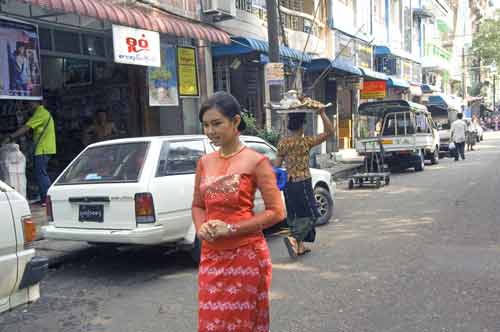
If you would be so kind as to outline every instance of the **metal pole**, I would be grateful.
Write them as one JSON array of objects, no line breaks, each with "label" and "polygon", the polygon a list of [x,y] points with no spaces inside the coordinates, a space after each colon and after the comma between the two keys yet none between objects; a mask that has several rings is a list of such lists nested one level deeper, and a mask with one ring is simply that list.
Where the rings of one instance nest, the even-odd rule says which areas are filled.
[{"label": "metal pole", "polygon": [[[278,24],[277,0],[266,0],[267,14],[268,35],[269,51],[269,62],[280,62],[279,35]],[[271,103],[278,103],[281,99],[280,92],[281,94],[281,87],[278,85],[272,85],[269,87],[270,91],[270,99]]]},{"label": "metal pole", "polygon": [[465,49],[463,46],[462,51],[462,65],[463,71],[462,71],[463,97],[465,101],[467,97],[467,91],[466,76],[467,66],[466,68],[465,53]]},{"label": "metal pole", "polygon": [[496,76],[497,75],[493,74],[493,111],[495,111],[496,99]]}]

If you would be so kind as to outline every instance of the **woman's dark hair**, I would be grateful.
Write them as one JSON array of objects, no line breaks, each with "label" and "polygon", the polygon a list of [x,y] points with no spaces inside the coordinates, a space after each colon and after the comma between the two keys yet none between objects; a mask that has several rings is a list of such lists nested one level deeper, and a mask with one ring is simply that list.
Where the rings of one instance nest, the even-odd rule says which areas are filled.
[{"label": "woman's dark hair", "polygon": [[241,116],[242,113],[241,106],[237,100],[234,96],[228,93],[223,91],[219,91],[209,97],[206,101],[202,103],[199,114],[199,121],[203,123],[203,117],[206,112],[210,109],[215,108],[220,112],[226,117],[232,120],[235,116],[239,115],[241,117],[241,121],[238,127],[238,129],[240,132],[246,129],[246,124]]},{"label": "woman's dark hair", "polygon": [[290,113],[288,117],[288,129],[292,131],[296,131],[301,129],[304,127],[306,114],[304,113]]}]

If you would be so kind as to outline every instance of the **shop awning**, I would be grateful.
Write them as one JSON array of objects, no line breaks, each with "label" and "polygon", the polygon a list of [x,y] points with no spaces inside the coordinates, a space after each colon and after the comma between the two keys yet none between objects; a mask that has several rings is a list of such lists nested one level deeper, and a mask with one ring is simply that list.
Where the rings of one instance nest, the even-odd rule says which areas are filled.
[{"label": "shop awning", "polygon": [[430,106],[434,106],[445,109],[453,109],[460,112],[463,102],[460,98],[444,94],[436,94],[434,95],[430,95],[428,98],[427,105]]},{"label": "shop awning", "polygon": [[327,58],[316,58],[318,59],[313,59],[310,63],[305,66],[308,71],[314,72],[316,71],[320,72],[330,67],[332,71],[340,76],[362,76],[363,74],[359,68],[346,61],[341,59],[337,59],[333,61]]},{"label": "shop awning", "polygon": [[196,39],[209,41],[214,43],[227,44],[231,43],[229,35],[225,32],[211,26],[175,16],[155,9],[147,9],[143,7],[129,7],[108,1],[96,0],[22,0],[23,2],[59,12],[70,13],[93,18],[121,25],[154,31],[179,37]]},{"label": "shop awning", "polygon": [[374,71],[370,69],[359,67],[364,77],[368,80],[382,80],[387,81],[389,78],[386,74]]},{"label": "shop awning", "polygon": [[383,45],[379,45],[374,47],[374,54],[377,55],[392,55],[401,58],[407,59],[417,63],[421,63],[421,59],[417,57],[412,55],[412,54],[403,50],[396,49]]},{"label": "shop awning", "polygon": [[391,77],[390,77],[388,81],[388,87],[391,88],[396,88],[409,89],[410,87],[409,82],[405,80],[397,78]]},{"label": "shop awning", "polygon": [[[212,48],[212,55],[215,57],[244,54],[255,52],[259,52],[268,54],[269,50],[269,45],[267,41],[245,37],[232,37],[231,39],[232,43],[230,45],[218,46]],[[292,59],[304,62],[305,63],[310,62],[312,58],[309,54],[290,48],[284,46],[280,46],[280,56],[284,58]]]}]

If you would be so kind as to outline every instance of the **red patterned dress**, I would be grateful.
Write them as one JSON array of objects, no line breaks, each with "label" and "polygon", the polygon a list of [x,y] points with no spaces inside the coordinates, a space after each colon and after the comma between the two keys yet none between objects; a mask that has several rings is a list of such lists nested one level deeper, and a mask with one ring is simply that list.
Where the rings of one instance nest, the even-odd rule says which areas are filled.
[{"label": "red patterned dress", "polygon": [[[197,231],[204,222],[217,219],[229,224],[237,225],[237,236],[218,239],[213,242],[203,241],[202,246],[198,283],[199,289],[199,313],[198,332],[269,332],[269,292],[272,272],[269,251],[262,230],[284,219],[284,206],[270,162],[266,157],[248,148],[243,148],[239,153],[225,159],[217,152],[205,156],[199,161],[198,165],[193,203],[193,218]],[[265,211],[253,213],[255,194],[257,189],[261,192],[265,205]]]}]

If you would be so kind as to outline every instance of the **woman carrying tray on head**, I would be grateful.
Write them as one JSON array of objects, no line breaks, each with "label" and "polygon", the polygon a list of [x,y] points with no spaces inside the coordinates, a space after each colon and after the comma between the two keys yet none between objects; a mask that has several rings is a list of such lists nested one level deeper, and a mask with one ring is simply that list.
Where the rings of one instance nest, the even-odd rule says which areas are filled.
[{"label": "woman carrying tray on head", "polygon": [[285,162],[288,174],[288,181],[284,191],[287,211],[287,221],[292,234],[284,239],[286,245],[289,253],[292,258],[303,255],[311,250],[304,246],[303,242],[314,242],[315,238],[314,224],[319,215],[313,191],[310,171],[309,166],[310,151],[313,147],[322,143],[335,134],[334,127],[325,112],[325,108],[319,108],[318,113],[322,120],[325,130],[325,132],[316,136],[304,136],[305,113],[295,113],[289,114],[288,128],[291,132],[288,136],[280,140],[278,144],[278,157],[274,163],[276,167],[280,167]]}]

